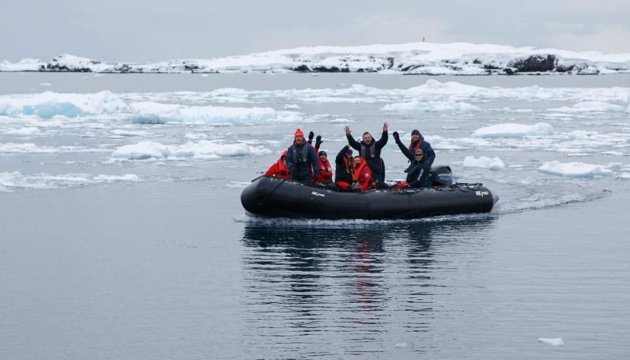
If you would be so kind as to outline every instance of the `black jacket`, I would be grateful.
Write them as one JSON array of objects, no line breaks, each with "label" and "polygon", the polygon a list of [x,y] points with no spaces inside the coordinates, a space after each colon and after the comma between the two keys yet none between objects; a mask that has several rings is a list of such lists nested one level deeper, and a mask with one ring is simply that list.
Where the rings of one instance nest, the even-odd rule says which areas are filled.
[{"label": "black jacket", "polygon": [[343,181],[351,184],[353,183],[352,168],[351,170],[352,164],[351,158],[348,163],[346,163],[345,154],[349,147],[348,145],[345,145],[337,155],[335,159],[335,163],[336,167],[335,172],[335,182],[339,181]]},{"label": "black jacket", "polygon": [[383,130],[381,138],[377,141],[373,140],[371,144],[367,145],[362,141],[359,143],[353,138],[351,134],[346,135],[349,145],[360,153],[360,156],[363,157],[374,174],[374,178],[384,180],[384,163],[380,156],[381,154],[381,149],[387,144],[388,138],[388,132]]}]

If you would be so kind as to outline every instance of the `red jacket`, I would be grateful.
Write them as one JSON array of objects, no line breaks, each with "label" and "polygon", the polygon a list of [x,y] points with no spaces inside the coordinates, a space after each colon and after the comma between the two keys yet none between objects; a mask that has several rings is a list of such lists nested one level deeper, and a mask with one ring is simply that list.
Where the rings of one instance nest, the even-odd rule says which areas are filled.
[{"label": "red jacket", "polygon": [[366,190],[376,188],[376,185],[374,181],[372,176],[372,172],[367,163],[362,157],[360,161],[359,167],[354,170],[353,176],[353,180],[359,183],[361,190]]},{"label": "red jacket", "polygon": [[327,160],[323,161],[319,158],[319,172],[317,175],[316,183],[317,182],[321,183],[331,181],[333,176],[332,169],[330,162]]},{"label": "red jacket", "polygon": [[271,166],[264,174],[266,176],[274,177],[287,180],[290,178],[290,171],[286,164],[285,159],[286,154],[283,154],[278,161]]}]

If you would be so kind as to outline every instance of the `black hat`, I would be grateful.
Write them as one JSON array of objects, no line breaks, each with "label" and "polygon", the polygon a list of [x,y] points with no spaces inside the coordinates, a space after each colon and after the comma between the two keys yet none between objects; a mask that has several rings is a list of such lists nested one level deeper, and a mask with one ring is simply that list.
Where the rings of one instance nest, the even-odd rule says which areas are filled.
[{"label": "black hat", "polygon": [[411,132],[411,135],[420,135],[420,134],[419,130],[415,129]]},{"label": "black hat", "polygon": [[318,156],[326,155],[327,157],[327,155],[326,151],[322,151],[324,150],[320,151],[319,150]]}]

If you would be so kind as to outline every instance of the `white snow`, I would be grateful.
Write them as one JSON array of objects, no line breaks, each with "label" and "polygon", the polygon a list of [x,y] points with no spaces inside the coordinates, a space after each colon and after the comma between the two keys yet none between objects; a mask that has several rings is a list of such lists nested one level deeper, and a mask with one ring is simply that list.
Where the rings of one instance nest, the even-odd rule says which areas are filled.
[{"label": "white snow", "polygon": [[505,123],[481,128],[473,132],[472,136],[475,137],[489,138],[500,137],[514,137],[537,136],[541,136],[553,134],[554,130],[550,124],[546,123],[537,123],[533,125],[529,125],[512,123]]},{"label": "white snow", "polygon": [[476,168],[484,168],[492,170],[497,170],[505,168],[504,162],[498,157],[491,158],[484,156],[477,158],[470,156],[466,156],[463,162],[463,167]]},{"label": "white snow", "polygon": [[537,169],[540,171],[549,174],[570,177],[587,177],[608,176],[613,175],[613,171],[601,165],[590,164],[579,162],[562,163],[558,161],[552,161],[550,162],[546,162]]},{"label": "white snow", "polygon": [[537,341],[554,346],[559,346],[564,345],[564,342],[562,338],[538,338]]},{"label": "white snow", "polygon": [[[250,72],[281,73],[301,67],[310,71],[316,71],[320,68],[343,70],[352,72],[363,71],[386,73],[441,74],[455,74],[478,75],[493,73],[503,73],[503,69],[509,68],[514,69],[515,63],[528,57],[554,55],[559,65],[567,67],[572,66],[571,73],[607,73],[630,72],[630,53],[622,54],[604,54],[597,52],[577,52],[551,48],[515,47],[489,44],[416,42],[401,44],[380,44],[361,46],[323,46],[305,47],[221,58],[173,60],[154,63],[105,63],[71,55],[61,55],[47,62],[30,59],[25,59],[15,63],[6,61],[0,62],[0,71],[37,71],[41,68],[50,68],[55,71],[80,70],[89,70],[93,72],[157,72],[166,73],[201,72]],[[499,70],[488,70],[487,65],[497,67]]]}]

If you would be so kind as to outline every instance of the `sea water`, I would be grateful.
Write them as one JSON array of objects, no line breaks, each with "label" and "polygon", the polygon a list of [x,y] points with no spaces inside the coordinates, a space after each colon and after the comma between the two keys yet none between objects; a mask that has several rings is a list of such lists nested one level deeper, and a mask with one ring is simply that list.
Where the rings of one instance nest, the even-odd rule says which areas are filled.
[{"label": "sea water", "polygon": [[[568,359],[625,358],[630,351],[627,341],[630,319],[630,253],[627,218],[630,184],[630,78],[626,75],[594,76],[527,76],[439,77],[361,74],[122,75],[1,73],[0,86],[0,359],[87,358],[91,359],[324,358],[386,359],[391,358],[555,358]],[[456,182],[484,182],[500,199],[492,213],[408,221],[368,221],[266,220],[247,216],[238,199],[243,188],[277,159],[298,127],[322,136],[331,161],[345,143],[343,127],[349,125],[356,137],[368,130],[378,139],[384,121],[406,141],[412,129],[419,129],[437,152],[436,164],[451,165]],[[383,151],[388,179],[403,179],[406,161],[391,139]]]}]

